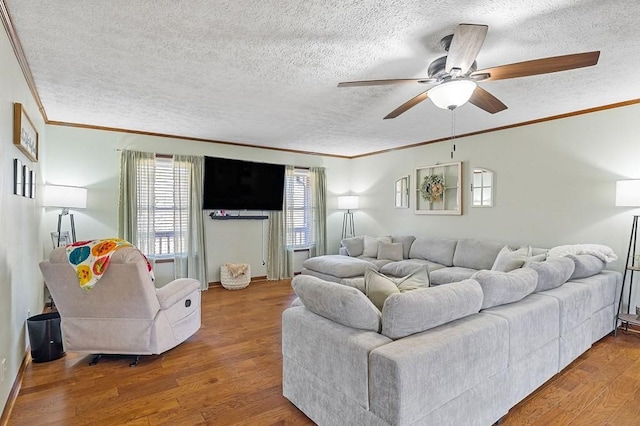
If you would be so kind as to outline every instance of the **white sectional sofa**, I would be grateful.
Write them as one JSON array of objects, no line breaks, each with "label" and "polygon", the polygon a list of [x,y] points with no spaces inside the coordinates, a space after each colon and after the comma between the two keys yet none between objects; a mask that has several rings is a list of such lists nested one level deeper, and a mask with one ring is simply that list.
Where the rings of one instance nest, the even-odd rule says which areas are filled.
[{"label": "white sectional sofa", "polygon": [[[314,271],[318,264],[305,265],[306,273],[293,279],[292,285],[299,299],[283,313],[282,345],[283,357],[283,394],[318,425],[491,425],[502,417],[516,404],[568,365],[593,344],[614,329],[617,302],[621,287],[621,273],[606,270],[589,254],[540,261],[536,257],[524,268],[508,272],[490,271],[504,245],[472,240],[444,240],[445,247],[437,246],[437,241],[417,238],[403,254],[403,260],[377,263],[347,256],[323,256],[325,271]],[[432,278],[438,271],[450,269],[450,274],[441,273],[441,285],[390,295],[380,311],[360,289],[362,278],[354,272],[361,266],[362,261],[381,269],[395,262],[394,270],[406,272],[413,261],[432,270]],[[333,278],[331,282],[318,277],[314,273]]]}]

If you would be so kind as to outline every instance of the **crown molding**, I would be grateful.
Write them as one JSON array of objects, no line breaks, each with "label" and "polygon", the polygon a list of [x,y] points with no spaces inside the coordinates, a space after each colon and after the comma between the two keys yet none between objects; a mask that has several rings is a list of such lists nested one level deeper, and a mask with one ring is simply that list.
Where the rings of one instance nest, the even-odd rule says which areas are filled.
[{"label": "crown molding", "polygon": [[[612,109],[629,106],[640,103],[640,98],[601,106],[571,112],[542,118],[493,128],[456,135],[456,139],[488,133],[515,128],[525,126],[577,116]],[[351,159],[360,158],[375,155],[417,147],[434,143],[448,141],[452,138],[445,137],[432,140],[424,141],[399,147],[348,157]]]}]

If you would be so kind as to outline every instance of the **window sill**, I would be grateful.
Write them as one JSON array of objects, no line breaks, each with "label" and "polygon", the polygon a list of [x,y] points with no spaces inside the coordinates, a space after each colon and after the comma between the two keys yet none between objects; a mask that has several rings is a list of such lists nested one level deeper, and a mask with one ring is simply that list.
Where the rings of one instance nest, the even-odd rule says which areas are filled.
[{"label": "window sill", "polygon": [[152,263],[160,264],[161,263],[174,263],[174,258],[156,258],[154,259],[150,258],[151,261],[152,259]]}]

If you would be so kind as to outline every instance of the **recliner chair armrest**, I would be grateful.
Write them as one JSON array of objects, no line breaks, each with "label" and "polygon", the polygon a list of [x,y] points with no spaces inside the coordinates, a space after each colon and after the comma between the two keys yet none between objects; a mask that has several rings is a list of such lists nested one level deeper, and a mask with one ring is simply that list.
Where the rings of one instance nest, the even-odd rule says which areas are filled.
[{"label": "recliner chair armrest", "polygon": [[167,309],[194,291],[200,288],[200,282],[194,279],[188,278],[179,278],[156,290],[156,293],[161,309]]}]

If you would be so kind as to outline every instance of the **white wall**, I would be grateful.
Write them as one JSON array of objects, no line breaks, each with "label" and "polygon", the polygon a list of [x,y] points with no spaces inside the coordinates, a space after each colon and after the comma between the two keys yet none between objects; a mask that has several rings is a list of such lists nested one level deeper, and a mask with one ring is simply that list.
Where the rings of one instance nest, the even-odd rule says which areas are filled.
[{"label": "white wall", "polygon": [[[524,243],[542,247],[578,243],[597,243],[610,245],[622,259],[608,267],[622,271],[629,240],[633,209],[615,207],[615,180],[640,177],[640,151],[638,141],[640,130],[640,104],[460,139],[456,141],[457,148],[454,161],[463,161],[463,216],[414,215],[415,198],[411,199],[411,209],[393,209],[393,182],[402,175],[411,174],[411,191],[415,197],[415,167],[450,162],[450,143],[441,143],[387,153],[353,160],[351,182],[354,190],[361,194],[359,210],[354,213],[358,232],[371,234],[400,233],[458,238],[469,237],[498,240],[507,243]],[[484,167],[495,172],[495,208],[470,208],[470,173],[473,167]],[[640,303],[640,286],[635,282],[633,306]]]},{"label": "white wall", "polygon": [[[46,145],[43,120],[38,111],[38,107],[28,88],[5,31],[0,31],[0,232],[0,360],[6,359],[7,374],[4,381],[0,383],[0,407],[4,406],[22,361],[26,353],[26,317],[43,312],[43,282],[38,265],[43,256],[39,229],[42,212],[41,204],[40,163],[30,162],[12,143],[13,137],[13,103],[17,102],[22,104],[37,129],[41,148]],[[36,171],[38,182],[36,191],[37,199],[30,199],[13,195],[13,161],[17,157],[32,170]]]},{"label": "white wall", "polygon": [[[87,209],[75,213],[77,239],[109,238],[117,235],[117,216],[119,173],[119,148],[170,154],[204,155],[301,166],[322,166],[326,168],[330,200],[328,224],[330,249],[336,253],[339,244],[341,224],[341,214],[335,210],[335,201],[331,194],[347,192],[350,160],[221,144],[197,142],[171,138],[165,138],[108,131],[48,125],[47,130],[47,161],[43,171],[43,179],[49,184],[82,186],[88,188]],[[266,276],[266,251],[268,221],[238,220],[216,221],[210,219],[206,210],[204,214],[208,273],[208,282],[219,281],[219,266],[227,262],[250,263],[253,276]],[[45,214],[43,239],[50,245],[47,234],[56,229],[58,210],[52,209]],[[172,279],[173,271],[170,264],[160,264],[155,267],[158,284],[162,285]],[[68,219],[63,220],[63,230],[68,230]]]}]

